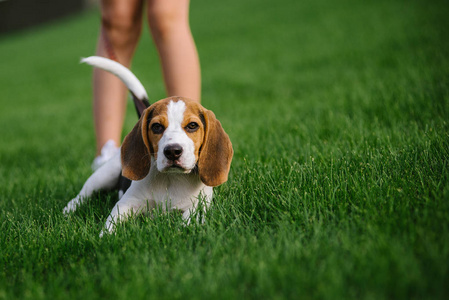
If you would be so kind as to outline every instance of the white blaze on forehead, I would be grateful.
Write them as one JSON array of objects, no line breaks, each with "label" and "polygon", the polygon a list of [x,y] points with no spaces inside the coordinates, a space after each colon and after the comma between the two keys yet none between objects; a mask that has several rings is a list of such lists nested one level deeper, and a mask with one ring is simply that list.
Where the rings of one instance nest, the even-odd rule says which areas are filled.
[{"label": "white blaze on forehead", "polygon": [[186,109],[186,104],[182,101],[175,102],[171,101],[168,105],[167,107],[167,111],[168,123],[169,123],[168,128],[174,129],[176,128],[181,127],[184,116],[184,113]]}]

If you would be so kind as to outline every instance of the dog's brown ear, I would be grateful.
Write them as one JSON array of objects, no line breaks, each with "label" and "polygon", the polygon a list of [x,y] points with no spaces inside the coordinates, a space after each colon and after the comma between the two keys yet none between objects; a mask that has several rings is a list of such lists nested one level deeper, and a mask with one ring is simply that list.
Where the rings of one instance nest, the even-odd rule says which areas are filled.
[{"label": "dog's brown ear", "polygon": [[205,135],[198,161],[198,169],[200,177],[203,183],[209,186],[217,186],[227,181],[229,171],[233,155],[233,150],[231,142],[228,136],[223,129],[220,122],[216,118],[213,112],[206,109],[204,113],[205,125]]},{"label": "dog's brown ear", "polygon": [[125,138],[121,148],[122,175],[132,180],[139,180],[144,178],[149,172],[151,165],[150,145],[149,144],[147,128],[148,120],[151,116],[151,111],[148,109],[143,112],[141,117],[130,133]]}]

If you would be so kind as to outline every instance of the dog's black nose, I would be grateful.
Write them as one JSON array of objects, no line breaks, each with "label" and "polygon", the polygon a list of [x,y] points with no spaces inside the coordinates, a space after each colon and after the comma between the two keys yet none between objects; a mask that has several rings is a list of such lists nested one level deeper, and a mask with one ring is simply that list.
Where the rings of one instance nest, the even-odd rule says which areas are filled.
[{"label": "dog's black nose", "polygon": [[164,154],[166,157],[168,159],[172,161],[178,160],[183,151],[181,145],[177,144],[171,144],[173,145],[169,145],[164,148]]}]

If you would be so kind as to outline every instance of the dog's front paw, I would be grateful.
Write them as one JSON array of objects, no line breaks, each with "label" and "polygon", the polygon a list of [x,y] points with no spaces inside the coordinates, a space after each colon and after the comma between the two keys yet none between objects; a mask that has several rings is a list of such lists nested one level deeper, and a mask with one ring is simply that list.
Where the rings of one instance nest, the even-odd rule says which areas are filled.
[{"label": "dog's front paw", "polygon": [[112,216],[109,216],[105,224],[104,229],[100,232],[99,236],[101,239],[104,235],[108,234],[112,234],[115,230],[115,228],[113,218]]},{"label": "dog's front paw", "polygon": [[66,206],[63,210],[64,215],[67,215],[75,211],[77,211],[76,210],[80,203],[80,201],[78,197],[72,199]]},{"label": "dog's front paw", "polygon": [[105,228],[100,232],[99,237],[101,238],[106,235],[108,235],[114,233],[114,228]]}]

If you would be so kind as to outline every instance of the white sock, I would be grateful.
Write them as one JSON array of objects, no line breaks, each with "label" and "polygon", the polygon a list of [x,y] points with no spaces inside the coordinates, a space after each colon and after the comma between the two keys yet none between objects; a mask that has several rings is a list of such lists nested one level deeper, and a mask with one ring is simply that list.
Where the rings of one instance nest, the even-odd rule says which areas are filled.
[{"label": "white sock", "polygon": [[119,151],[119,146],[118,148],[113,140],[108,140],[103,146],[101,150],[101,154],[94,159],[93,162],[91,166],[93,171],[95,171],[96,170],[110,159]]}]

